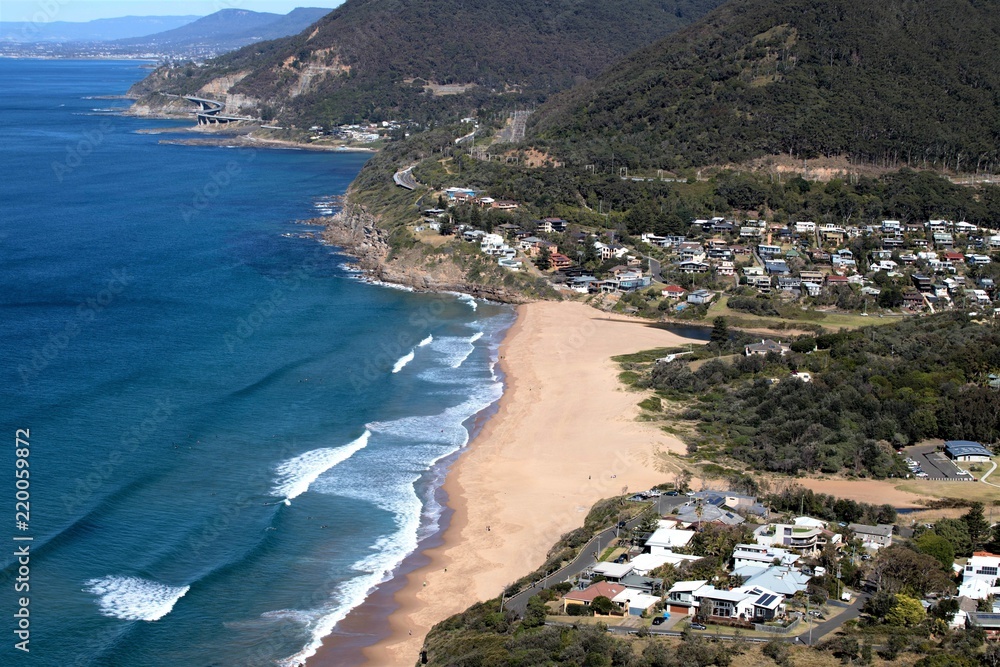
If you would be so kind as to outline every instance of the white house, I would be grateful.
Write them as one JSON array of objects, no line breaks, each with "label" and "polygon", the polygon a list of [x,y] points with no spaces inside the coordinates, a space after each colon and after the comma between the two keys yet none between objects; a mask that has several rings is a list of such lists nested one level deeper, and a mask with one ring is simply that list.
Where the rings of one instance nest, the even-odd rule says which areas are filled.
[{"label": "white house", "polygon": [[690,530],[681,530],[674,528],[659,528],[648,538],[645,544],[651,554],[660,555],[670,552],[674,549],[686,546],[694,536],[695,532]]},{"label": "white house", "polygon": [[772,591],[759,587],[742,587],[729,590],[719,590],[707,584],[693,592],[693,596],[699,604],[701,612],[710,618],[735,619],[751,622],[764,622],[780,616],[784,611],[784,596]]},{"label": "white house", "polygon": [[964,568],[962,582],[958,590],[958,595],[978,600],[984,599],[991,595],[1000,594],[1000,587],[996,587],[1000,565],[1000,555],[996,555],[989,552],[974,552],[973,556],[969,558]]},{"label": "white house", "polygon": [[852,523],[848,528],[860,539],[866,548],[875,550],[892,545],[893,525],[881,524],[875,526]]},{"label": "white house", "polygon": [[672,614],[676,613],[688,615],[693,615],[697,610],[698,604],[693,593],[708,584],[707,580],[690,580],[676,582],[669,590],[666,595],[667,606],[667,610]]},{"label": "white house", "polygon": [[768,567],[775,563],[786,566],[791,565],[798,561],[799,556],[784,549],[768,545],[754,544],[737,544],[734,550],[733,557],[733,568],[737,569],[746,566]]}]

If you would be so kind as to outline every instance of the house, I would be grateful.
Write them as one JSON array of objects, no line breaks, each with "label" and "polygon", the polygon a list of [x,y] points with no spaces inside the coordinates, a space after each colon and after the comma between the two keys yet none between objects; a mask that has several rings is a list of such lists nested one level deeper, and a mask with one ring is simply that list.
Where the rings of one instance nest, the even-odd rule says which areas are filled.
[{"label": "house", "polygon": [[659,528],[646,540],[645,545],[651,555],[659,555],[669,552],[676,548],[680,548],[686,546],[694,536],[695,532],[690,530],[682,530],[674,528]]},{"label": "house", "polygon": [[698,305],[710,303],[715,297],[715,293],[707,290],[702,289],[690,293],[687,298],[687,303]]},{"label": "house", "polygon": [[731,261],[722,261],[716,269],[716,274],[719,276],[735,276],[735,264]]},{"label": "house", "polygon": [[795,232],[798,234],[811,234],[815,232],[816,228],[816,223],[811,221],[803,221],[795,223]]},{"label": "house", "polygon": [[632,567],[632,576],[645,576],[654,570],[666,564],[669,564],[677,566],[686,562],[692,562],[699,559],[699,557],[686,554],[681,554],[665,551],[658,554],[645,553],[637,555],[629,562]]},{"label": "house", "polygon": [[710,619],[718,619],[741,620],[749,623],[770,621],[784,614],[784,596],[759,587],[741,587],[730,590],[719,590],[709,584],[694,591],[693,595],[698,602],[701,613]]},{"label": "house", "polygon": [[[761,567],[765,568],[777,563],[784,566],[790,566],[799,560],[799,556],[785,549],[757,543],[759,544],[737,544],[734,549],[733,556],[733,568],[738,569],[746,566]],[[769,527],[764,525],[757,531]]]},{"label": "house", "polygon": [[973,611],[968,613],[968,625],[980,628],[983,632],[987,641],[995,641],[1000,639],[1000,614]]},{"label": "house", "polygon": [[992,595],[1000,593],[1000,587],[997,587],[997,579],[1000,574],[1000,556],[986,551],[975,552],[968,560],[962,571],[963,578],[958,590],[958,595],[978,600],[985,599]]},{"label": "house", "polygon": [[874,526],[862,524],[851,523],[848,528],[860,539],[865,547],[869,549],[875,550],[892,545],[893,525],[881,524]]},{"label": "house", "polygon": [[619,606],[628,616],[640,617],[655,605],[660,602],[660,597],[656,595],[651,595],[635,589],[627,588],[612,599],[612,602]]},{"label": "house", "polygon": [[883,233],[889,233],[896,234],[900,233],[902,225],[900,220],[883,220],[881,223],[881,229]]},{"label": "house", "polygon": [[745,355],[748,356],[758,355],[763,356],[773,352],[783,356],[791,350],[790,347],[770,339],[764,339],[758,344],[753,344],[745,347]]},{"label": "house", "polygon": [[824,276],[823,272],[815,271],[801,271],[799,275],[800,279],[804,282],[809,282],[819,284],[823,282]]},{"label": "house", "polygon": [[600,562],[591,568],[593,575],[603,576],[608,582],[617,583],[623,578],[631,574],[633,567],[631,563]]},{"label": "house", "polygon": [[744,585],[765,588],[774,592],[779,593],[786,597],[792,597],[799,592],[805,592],[812,577],[797,569],[786,566],[772,566],[765,569],[757,567],[746,567],[734,571],[733,573],[746,577]]},{"label": "house", "polygon": [[555,252],[550,255],[550,264],[552,268],[559,270],[567,268],[573,265],[572,260],[565,255],[557,252]]},{"label": "house", "polygon": [[572,591],[566,594],[563,598],[563,611],[565,614],[569,606],[574,605],[590,606],[594,599],[598,597],[603,596],[613,600],[617,596],[627,588],[623,585],[604,581],[589,586],[581,591]]},{"label": "house", "polygon": [[459,200],[473,198],[475,195],[475,190],[469,188],[455,187],[449,187],[444,190],[447,198],[452,200],[459,199]]},{"label": "house", "polygon": [[954,245],[954,241],[952,236],[950,233],[942,232],[932,234],[933,242],[937,248],[951,249]]},{"label": "house", "polygon": [[790,275],[790,270],[785,260],[781,259],[774,259],[765,261],[765,271],[770,275]]},{"label": "house", "polygon": [[688,292],[683,288],[676,285],[668,285],[661,291],[662,297],[669,299],[680,299]]},{"label": "house", "polygon": [[677,265],[679,270],[684,273],[688,274],[705,273],[709,271],[711,267],[708,264],[701,261],[682,261]]},{"label": "house", "polygon": [[649,594],[655,594],[661,591],[664,583],[663,579],[643,576],[634,574],[630,574],[622,578],[620,583],[630,589]]},{"label": "house", "polygon": [[694,592],[706,586],[708,580],[690,580],[676,582],[668,591],[666,597],[666,609],[670,614],[694,615],[697,610],[698,602],[694,596]]},{"label": "house", "polygon": [[985,265],[991,263],[991,258],[987,255],[975,254],[971,254],[966,258],[966,262],[972,265],[976,266],[980,266]]},{"label": "house", "polygon": [[755,496],[728,491],[703,490],[695,493],[693,497],[705,504],[721,507],[725,506],[731,509],[760,513],[760,509],[766,512],[766,509],[759,505]]},{"label": "house", "polygon": [[779,246],[761,244],[758,247],[758,252],[763,260],[768,260],[767,259],[781,255],[781,247]]},{"label": "house", "polygon": [[794,549],[803,553],[812,554],[818,553],[827,543],[825,530],[821,528],[783,524],[768,524],[755,530],[755,539],[759,545],[771,547],[777,545],[790,549]]},{"label": "house", "polygon": [[677,513],[678,520],[686,526],[713,523],[724,525],[739,525],[745,522],[744,518],[733,512],[711,505],[705,505],[701,503],[683,506]]},{"label": "house", "polygon": [[979,442],[957,440],[955,441],[949,441],[945,443],[945,452],[948,457],[956,461],[971,462],[990,462],[993,453]]}]

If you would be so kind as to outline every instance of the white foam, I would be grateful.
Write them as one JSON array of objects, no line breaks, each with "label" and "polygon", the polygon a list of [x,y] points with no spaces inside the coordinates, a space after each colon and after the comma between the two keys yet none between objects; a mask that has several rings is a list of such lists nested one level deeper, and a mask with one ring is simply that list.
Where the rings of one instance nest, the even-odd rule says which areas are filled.
[{"label": "white foam", "polygon": [[467,349],[461,357],[452,362],[452,367],[457,369],[464,363],[473,352],[475,348],[474,343],[483,336],[483,332],[478,332],[466,340],[467,345]]},{"label": "white foam", "polygon": [[276,470],[277,476],[271,494],[278,497],[283,497],[286,503],[305,492],[318,477],[328,470],[348,459],[367,445],[371,432],[367,430],[362,436],[352,442],[340,447],[324,448],[310,451],[281,463]]},{"label": "white foam", "polygon": [[[357,459],[352,465],[387,470],[386,464],[373,465],[368,459],[375,457],[390,457],[399,464],[396,473],[381,476],[375,480],[360,481],[359,476],[341,469],[341,478],[324,478],[315,490],[365,500],[393,514],[396,532],[378,539],[372,547],[370,555],[354,563],[350,569],[358,574],[339,585],[332,597],[330,608],[316,610],[311,621],[305,623],[313,639],[300,652],[278,663],[283,667],[301,667],[318,649],[327,635],[380,584],[387,580],[408,555],[416,550],[421,539],[437,530],[442,507],[431,497],[420,500],[414,484],[440,460],[468,444],[469,434],[462,424],[498,399],[503,390],[499,382],[486,386],[464,402],[434,415],[408,417],[366,425],[375,438],[386,437],[403,439],[408,443],[406,447],[377,447],[366,452],[364,461]],[[289,618],[288,610],[282,610],[282,616]]]},{"label": "white foam", "polygon": [[153,581],[136,577],[118,576],[107,576],[87,581],[85,590],[97,596],[101,613],[105,616],[126,620],[156,621],[170,613],[177,601],[187,593],[191,586],[170,586]]},{"label": "white foam", "polygon": [[408,363],[414,359],[415,355],[415,348],[396,361],[391,372],[394,374],[400,372]]},{"label": "white foam", "polygon": [[434,340],[433,335],[428,335],[426,338],[421,341],[420,342],[417,346],[418,347],[423,347],[431,344]]},{"label": "white foam", "polygon": [[462,293],[458,296],[459,300],[464,302],[471,307],[472,311],[476,311],[478,307],[478,304],[475,298],[467,294]]}]

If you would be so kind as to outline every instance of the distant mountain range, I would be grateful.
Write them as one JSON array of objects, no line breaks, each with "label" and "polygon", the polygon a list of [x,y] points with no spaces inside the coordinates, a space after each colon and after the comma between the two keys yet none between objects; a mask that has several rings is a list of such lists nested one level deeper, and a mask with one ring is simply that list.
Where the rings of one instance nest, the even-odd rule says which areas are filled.
[{"label": "distant mountain range", "polygon": [[348,0],[304,34],[249,46],[211,61],[206,67],[162,69],[132,90],[138,95],[160,92],[190,94],[207,85],[218,92],[222,80],[228,93],[243,102],[244,112],[301,124],[332,123],[403,116],[414,118],[460,113],[491,104],[498,95],[519,95],[528,102],[589,79],[632,50],[664,36],[697,19],[724,0],[631,0],[626,3],[586,0]]},{"label": "distant mountain range", "polygon": [[224,9],[204,17],[128,17],[98,20],[82,23],[57,22],[49,23],[0,23],[0,43],[6,52],[16,45],[42,45],[52,55],[68,55],[94,53],[130,55],[152,53],[181,57],[209,57],[258,42],[294,35],[304,30],[332,10],[325,8],[297,8],[285,15],[239,9]]},{"label": "distant mountain range", "polygon": [[763,156],[784,154],[798,159],[822,156],[846,156],[856,163],[970,170],[1000,168],[1000,71],[995,64],[1000,42],[1000,13],[996,2],[979,0],[741,0],[729,2],[696,24],[629,56],[594,80],[551,99],[533,115],[528,137],[567,163],[626,166],[634,168],[671,168],[742,162]]},{"label": "distant mountain range", "polygon": [[119,18],[99,19],[86,22],[0,22],[0,42],[25,43],[54,42],[91,42],[133,38],[175,29],[198,20],[199,16],[128,16]]},{"label": "distant mountain range", "polygon": [[227,51],[258,42],[294,35],[304,30],[332,10],[324,8],[296,8],[286,15],[237,9],[224,9],[176,28],[147,36],[113,41],[115,47],[145,48],[154,51],[182,51],[200,48],[209,48],[219,51]]}]

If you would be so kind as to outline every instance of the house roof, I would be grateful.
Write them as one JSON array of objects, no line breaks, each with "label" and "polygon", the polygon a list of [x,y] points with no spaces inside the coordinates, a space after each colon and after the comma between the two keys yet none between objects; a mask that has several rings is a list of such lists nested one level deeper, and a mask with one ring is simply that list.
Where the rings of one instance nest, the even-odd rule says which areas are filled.
[{"label": "house roof", "polygon": [[629,563],[602,562],[593,567],[594,572],[609,578],[620,578],[625,576],[633,570],[633,565]]},{"label": "house roof", "polygon": [[597,597],[604,596],[612,599],[627,588],[623,585],[612,583],[605,581],[601,581],[581,591],[572,591],[564,596],[565,599],[590,603]]},{"label": "house roof", "polygon": [[746,580],[746,584],[767,589],[788,596],[792,596],[797,592],[806,590],[811,577],[798,570],[785,567],[772,567],[752,575]]},{"label": "house roof", "polygon": [[626,589],[611,599],[620,604],[628,604],[629,607],[647,609],[660,601],[660,597],[652,595],[633,589]]},{"label": "house roof", "polygon": [[680,581],[675,583],[669,590],[670,593],[674,593],[693,592],[698,589],[707,584],[707,580],[691,580],[687,581]]},{"label": "house roof", "polygon": [[688,544],[694,535],[694,531],[671,528],[658,528],[650,537],[646,542],[646,546],[668,547],[666,548],[678,547],[682,547]]},{"label": "house roof", "polygon": [[892,535],[894,526],[886,524],[880,524],[876,526],[852,523],[849,526],[850,530],[856,533],[867,535],[874,535],[884,537],[888,537]]},{"label": "house roof", "polygon": [[678,517],[685,523],[711,523],[715,522],[727,525],[738,525],[744,523],[745,520],[740,516],[732,512],[721,509],[712,505],[703,505],[700,511],[701,517],[698,516],[698,509],[693,505],[682,508],[678,513]]}]

